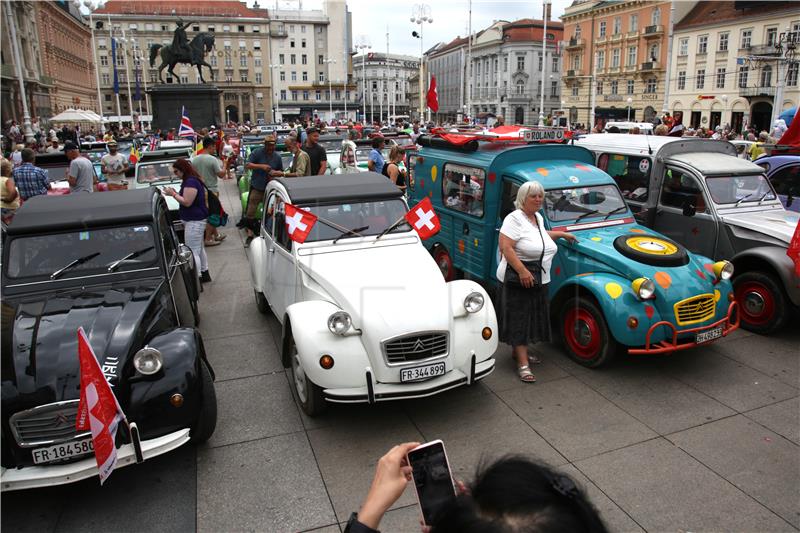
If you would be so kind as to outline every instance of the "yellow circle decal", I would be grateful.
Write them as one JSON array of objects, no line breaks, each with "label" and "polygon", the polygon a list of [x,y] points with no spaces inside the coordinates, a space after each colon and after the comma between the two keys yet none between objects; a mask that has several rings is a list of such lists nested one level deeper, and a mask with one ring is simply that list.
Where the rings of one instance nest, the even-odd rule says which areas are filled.
[{"label": "yellow circle decal", "polygon": [[621,295],[623,291],[622,287],[618,284],[613,282],[609,282],[605,286],[606,291],[612,299],[617,299]]},{"label": "yellow circle decal", "polygon": [[721,296],[721,295],[720,291],[715,289],[714,292],[714,301],[717,302],[720,300]]},{"label": "yellow circle decal", "polygon": [[602,240],[602,238],[600,237],[591,237],[591,240],[594,241],[598,242]]},{"label": "yellow circle decal", "polygon": [[436,182],[438,171],[438,169],[436,165],[433,165],[431,169],[431,178],[433,182]]},{"label": "yellow circle decal", "polygon": [[660,238],[651,236],[635,236],[626,239],[626,243],[631,249],[651,255],[656,255],[667,256],[675,254],[678,250],[677,246]]},{"label": "yellow circle decal", "polygon": [[479,241],[476,237],[474,240],[474,246],[477,247],[478,247],[479,243]]}]

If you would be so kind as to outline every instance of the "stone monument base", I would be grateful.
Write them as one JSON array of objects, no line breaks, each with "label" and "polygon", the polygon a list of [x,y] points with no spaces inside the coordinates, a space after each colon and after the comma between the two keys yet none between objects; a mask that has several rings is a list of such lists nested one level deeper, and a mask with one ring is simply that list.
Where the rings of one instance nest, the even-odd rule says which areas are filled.
[{"label": "stone monument base", "polygon": [[219,96],[222,90],[212,84],[158,84],[148,89],[153,112],[152,129],[160,129],[165,132],[172,128],[178,129],[181,119],[181,111],[184,107],[196,131],[200,129],[217,123],[220,117]]}]

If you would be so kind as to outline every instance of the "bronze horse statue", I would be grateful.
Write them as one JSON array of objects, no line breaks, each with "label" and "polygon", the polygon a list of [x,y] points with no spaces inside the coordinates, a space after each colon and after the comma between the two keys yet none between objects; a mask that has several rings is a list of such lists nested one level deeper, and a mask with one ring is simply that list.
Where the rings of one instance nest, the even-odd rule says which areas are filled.
[{"label": "bronze horse statue", "polygon": [[150,48],[149,63],[151,68],[155,66],[155,60],[160,52],[162,62],[158,69],[160,82],[165,83],[162,74],[164,68],[168,66],[168,72],[175,80],[180,78],[173,70],[178,63],[189,64],[197,67],[198,73],[201,83],[205,83],[202,73],[202,66],[208,67],[211,73],[211,79],[214,80],[214,73],[211,66],[203,60],[206,53],[211,52],[214,46],[214,36],[212,33],[200,32],[187,44],[191,52],[189,56],[181,51],[176,52],[171,45],[152,44]]}]

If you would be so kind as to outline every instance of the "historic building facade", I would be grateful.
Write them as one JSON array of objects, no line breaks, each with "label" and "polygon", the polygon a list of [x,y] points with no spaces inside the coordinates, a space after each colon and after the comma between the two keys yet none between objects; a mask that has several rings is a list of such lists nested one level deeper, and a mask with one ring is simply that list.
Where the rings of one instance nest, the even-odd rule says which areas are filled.
[{"label": "historic building facade", "polygon": [[[361,114],[362,109],[366,106],[366,119],[371,122],[379,120],[386,120],[393,115],[418,116],[419,96],[413,93],[419,90],[418,78],[419,74],[419,58],[412,56],[371,52],[353,57],[354,88],[357,95],[353,110]],[[417,82],[412,89],[411,78],[416,78]],[[413,97],[416,106],[410,105]]]},{"label": "historic building facade", "polygon": [[[762,130],[769,130],[776,110],[780,111],[800,104],[800,88],[798,82],[799,57],[789,57],[786,41],[794,39],[794,48],[800,47],[800,4],[789,2],[725,2],[700,2],[681,20],[675,23],[672,58],[672,71],[669,110],[683,112],[685,124],[696,128],[701,126],[713,128],[719,125],[729,124],[737,131],[751,124]],[[783,85],[781,102],[775,101],[779,83]]]},{"label": "historic building facade", "polygon": [[437,86],[440,121],[455,121],[464,116],[466,112],[466,71],[468,38],[459,37],[448,43],[442,44],[431,51],[426,58],[429,71],[436,78]]}]

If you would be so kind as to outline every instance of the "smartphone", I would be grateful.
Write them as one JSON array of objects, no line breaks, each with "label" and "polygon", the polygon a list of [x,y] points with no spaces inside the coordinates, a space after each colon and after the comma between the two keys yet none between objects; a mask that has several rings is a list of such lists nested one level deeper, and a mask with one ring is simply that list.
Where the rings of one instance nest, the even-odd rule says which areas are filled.
[{"label": "smartphone", "polygon": [[443,507],[456,498],[456,492],[443,442],[439,440],[435,440],[416,447],[407,453],[408,464],[411,468],[418,501],[423,519],[424,525],[431,525],[434,519]]}]

